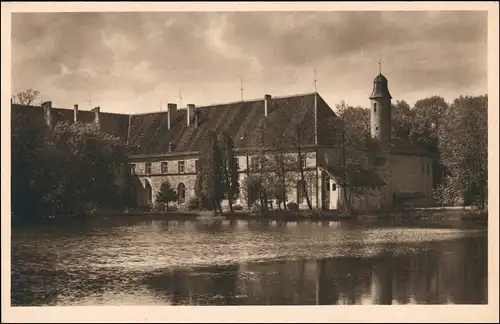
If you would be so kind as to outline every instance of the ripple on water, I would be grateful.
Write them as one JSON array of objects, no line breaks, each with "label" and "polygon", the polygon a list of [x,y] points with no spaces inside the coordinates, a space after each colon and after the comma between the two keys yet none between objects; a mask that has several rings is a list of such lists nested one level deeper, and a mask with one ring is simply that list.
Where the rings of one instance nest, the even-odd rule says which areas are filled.
[{"label": "ripple on water", "polygon": [[357,257],[369,257],[388,250],[394,253],[406,253],[422,248],[422,243],[416,247],[415,243],[454,239],[467,236],[480,235],[482,231],[473,230],[420,228],[405,228],[401,227],[372,229],[344,229],[340,226],[315,228],[295,225],[278,231],[243,229],[240,223],[236,230],[226,230],[198,231],[191,228],[166,231],[157,226],[146,226],[114,228],[112,232],[119,235],[106,236],[105,229],[100,229],[95,236],[81,235],[66,237],[46,238],[41,241],[23,240],[15,242],[18,248],[36,247],[54,255],[54,262],[68,269],[81,267],[117,269],[122,268],[139,271],[175,267],[183,267],[197,265],[229,264],[252,261],[257,262],[273,259],[318,258],[352,256]]}]

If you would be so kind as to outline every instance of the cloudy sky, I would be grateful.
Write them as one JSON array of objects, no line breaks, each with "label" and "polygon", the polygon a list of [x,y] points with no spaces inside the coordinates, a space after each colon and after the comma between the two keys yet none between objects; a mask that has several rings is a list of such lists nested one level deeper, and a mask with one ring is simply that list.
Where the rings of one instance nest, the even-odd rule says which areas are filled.
[{"label": "cloudy sky", "polygon": [[240,77],[243,78],[244,99],[262,98],[266,93],[277,96],[314,91],[314,68],[316,68],[318,93],[333,107],[342,100],[352,105],[368,106],[373,80],[378,73],[378,60],[382,60],[382,72],[388,79],[393,100],[405,100],[412,104],[418,99],[439,94],[449,101],[461,94],[477,95],[487,93],[487,12],[336,12],[149,12],[127,13],[17,13],[12,15],[12,93],[31,88],[40,89],[43,100],[52,100],[55,107],[70,107],[78,103],[83,109],[99,105],[103,111],[120,112],[143,112],[160,110],[160,103],[179,102],[179,89],[182,88],[183,106],[188,103],[203,105],[241,100]]}]

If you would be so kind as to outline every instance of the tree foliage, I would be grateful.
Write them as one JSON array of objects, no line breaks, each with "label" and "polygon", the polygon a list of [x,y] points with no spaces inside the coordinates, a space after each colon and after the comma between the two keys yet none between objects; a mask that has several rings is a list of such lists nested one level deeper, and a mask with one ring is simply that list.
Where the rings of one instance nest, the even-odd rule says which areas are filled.
[{"label": "tree foliage", "polygon": [[166,203],[168,209],[168,202],[172,202],[177,200],[177,193],[175,189],[171,186],[170,182],[167,181],[161,184],[160,190],[157,193],[155,199],[156,197],[156,202],[161,203]]},{"label": "tree foliage", "polygon": [[231,212],[233,212],[233,203],[234,197],[238,188],[238,184],[239,176],[237,168],[237,162],[234,153],[234,144],[232,138],[226,133],[224,132],[219,135],[218,139],[218,143],[221,156],[222,167],[222,175],[224,186],[224,191],[226,196],[228,200],[229,207]]},{"label": "tree foliage", "polygon": [[341,135],[337,138],[341,153],[341,160],[340,164],[341,182],[344,203],[343,208],[350,213],[354,210],[351,202],[353,196],[360,196],[363,192],[363,188],[354,182],[354,175],[362,168],[366,167],[370,157],[370,153],[373,149],[376,143],[371,140],[369,127],[370,123],[370,114],[369,110],[361,107],[355,107],[349,106],[344,100],[336,106],[337,113],[339,118],[335,125],[335,132]]},{"label": "tree foliage", "polygon": [[396,104],[392,104],[391,109],[391,129],[391,135],[398,138],[409,139],[412,128],[413,110],[412,112],[411,107],[406,101],[402,100],[401,101],[397,100]]},{"label": "tree foliage", "polygon": [[12,97],[14,103],[20,104],[23,105],[36,105],[40,104],[40,91],[32,89],[28,89],[19,93],[18,93]]},{"label": "tree foliage", "polygon": [[487,200],[488,160],[488,123],[487,119],[488,113],[488,95],[474,97],[461,96],[455,100],[447,111],[439,128],[439,146],[442,162],[446,167],[448,174],[445,183],[446,188],[457,198],[461,198],[465,205],[475,200],[479,201],[481,207],[484,208]]},{"label": "tree foliage", "polygon": [[222,212],[221,203],[225,193],[223,161],[223,155],[218,144],[217,135],[212,131],[210,131],[207,136],[205,146],[200,158],[200,171],[199,186],[201,196],[200,198],[205,200],[209,203],[212,210],[216,211],[218,210]]},{"label": "tree foliage", "polygon": [[82,214],[98,206],[109,208],[120,205],[123,201],[123,192],[117,182],[118,178],[122,176],[123,166],[126,160],[126,154],[124,146],[119,139],[101,132],[92,125],[79,124],[59,123],[50,128],[45,125],[22,114],[13,114],[12,127],[12,210],[16,214],[28,217],[34,217],[52,214]]}]

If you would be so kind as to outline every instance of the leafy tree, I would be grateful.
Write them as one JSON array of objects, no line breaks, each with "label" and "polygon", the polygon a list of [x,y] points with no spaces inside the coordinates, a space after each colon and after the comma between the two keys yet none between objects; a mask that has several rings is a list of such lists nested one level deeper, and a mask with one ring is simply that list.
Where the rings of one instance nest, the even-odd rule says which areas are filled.
[{"label": "leafy tree", "polygon": [[200,158],[200,172],[201,176],[200,180],[201,192],[202,196],[209,201],[212,208],[212,210],[222,212],[221,201],[223,199],[225,190],[224,181],[223,158],[221,151],[219,147],[216,134],[212,131],[210,131],[207,136],[206,140],[206,144]]},{"label": "leafy tree", "polygon": [[234,196],[236,192],[238,184],[238,178],[239,176],[237,168],[237,162],[234,153],[234,144],[232,138],[228,134],[223,132],[219,136],[218,142],[221,155],[222,163],[222,172],[223,182],[225,186],[224,190],[226,195],[227,195],[229,207],[231,212],[233,212],[233,205]]},{"label": "leafy tree", "polygon": [[364,139],[370,136],[370,110],[359,106],[355,107],[349,106],[345,101],[341,101],[341,103],[336,106],[337,114],[339,118],[338,122],[344,121],[342,123],[337,125],[343,125],[345,133],[349,135],[345,137],[347,147],[353,147],[358,146],[363,144]]},{"label": "leafy tree", "polygon": [[28,89],[26,90],[21,92],[17,94],[12,97],[14,103],[17,103],[23,105],[36,105],[40,103],[40,97],[39,99],[40,91],[32,89]]},{"label": "leafy tree", "polygon": [[343,206],[347,212],[354,212],[351,202],[353,196],[360,196],[365,191],[355,181],[355,176],[367,163],[371,159],[370,153],[377,151],[377,145],[376,141],[372,140],[369,131],[369,110],[361,107],[354,108],[343,101],[336,106],[338,119],[335,125],[335,131],[339,134],[338,143],[341,150],[341,164],[339,170],[342,176],[340,184],[342,188],[344,205]]},{"label": "leafy tree", "polygon": [[410,140],[426,149],[430,152],[436,153],[439,152],[438,141],[438,130],[440,126],[444,121],[444,118],[448,109],[448,105],[442,97],[438,96],[433,96],[423,99],[417,100],[413,108],[413,112],[411,122]]},{"label": "leafy tree", "polygon": [[177,193],[176,191],[167,180],[166,182],[162,183],[161,187],[156,196],[156,202],[162,203],[166,203],[167,205],[167,210],[168,208],[168,202],[172,202],[177,200]]},{"label": "leafy tree", "polygon": [[43,123],[18,111],[13,113],[12,134],[12,193],[12,207],[15,214],[31,217],[41,216],[49,214],[81,214],[96,206],[109,207],[117,207],[121,202],[121,191],[118,184],[119,171],[127,160],[123,143],[113,136],[101,132],[92,125],[62,123],[58,123],[51,129]]},{"label": "leafy tree", "polygon": [[453,194],[453,196],[462,198],[464,204],[469,203],[477,198],[481,208],[485,208],[487,197],[488,161],[488,134],[487,127],[488,99],[487,95],[474,97],[462,96],[455,99],[446,114],[442,124],[439,128],[439,147],[443,164],[445,165],[449,174],[446,178],[445,185]]},{"label": "leafy tree", "polygon": [[412,128],[413,111],[411,109],[410,105],[406,101],[402,100],[401,101],[397,100],[396,104],[392,104],[391,108],[392,128],[392,136],[405,139],[409,139]]}]

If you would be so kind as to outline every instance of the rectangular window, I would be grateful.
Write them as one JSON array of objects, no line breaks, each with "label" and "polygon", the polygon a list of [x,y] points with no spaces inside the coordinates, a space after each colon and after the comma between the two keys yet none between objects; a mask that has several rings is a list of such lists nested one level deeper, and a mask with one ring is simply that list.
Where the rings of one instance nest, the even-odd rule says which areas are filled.
[{"label": "rectangular window", "polygon": [[337,187],[336,189],[336,183],[333,183],[332,186],[332,191],[336,191]]},{"label": "rectangular window", "polygon": [[150,175],[151,173],[151,162],[150,164],[149,162],[145,164],[145,173],[146,175]]},{"label": "rectangular window", "polygon": [[184,161],[178,161],[178,173],[183,173],[185,172],[184,167]]},{"label": "rectangular window", "polygon": [[161,162],[161,170],[162,174],[167,174],[168,172],[168,162]]},{"label": "rectangular window", "polygon": [[136,173],[136,166],[135,164],[131,164],[130,167],[130,175],[135,175]]},{"label": "rectangular window", "polygon": [[324,180],[324,184],[323,184],[325,189],[327,190],[325,191],[329,191],[331,190],[330,183],[330,178],[327,176],[325,176]]},{"label": "rectangular window", "polygon": [[302,155],[300,159],[299,158],[300,162],[300,166],[302,169],[306,168],[307,164],[307,161],[306,156]]},{"label": "rectangular window", "polygon": [[377,103],[374,103],[374,113],[376,113],[377,107]]}]

